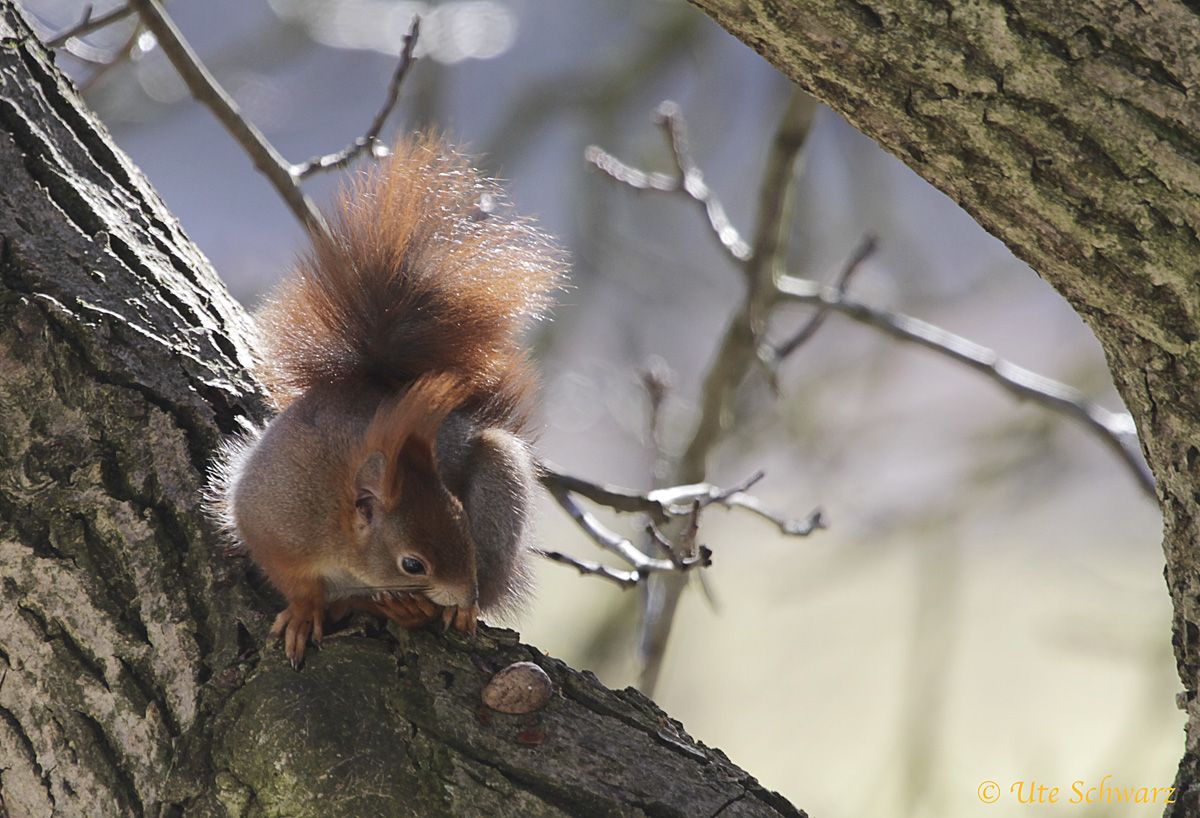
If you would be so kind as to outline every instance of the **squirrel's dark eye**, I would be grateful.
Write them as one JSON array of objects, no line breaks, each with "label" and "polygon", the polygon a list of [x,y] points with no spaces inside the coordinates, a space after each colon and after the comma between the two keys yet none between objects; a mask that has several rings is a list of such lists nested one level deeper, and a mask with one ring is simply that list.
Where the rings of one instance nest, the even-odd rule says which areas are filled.
[{"label": "squirrel's dark eye", "polygon": [[402,558],[400,565],[403,571],[411,575],[422,575],[426,573],[426,565],[420,560],[411,556],[407,556]]}]

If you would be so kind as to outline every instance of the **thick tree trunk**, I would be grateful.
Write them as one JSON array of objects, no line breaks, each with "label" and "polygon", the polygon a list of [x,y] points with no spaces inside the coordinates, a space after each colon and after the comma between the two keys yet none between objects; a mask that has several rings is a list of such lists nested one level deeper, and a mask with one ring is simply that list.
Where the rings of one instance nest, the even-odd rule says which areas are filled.
[{"label": "thick tree trunk", "polygon": [[1114,380],[1137,422],[1144,451],[1157,480],[1165,527],[1166,578],[1174,605],[1174,643],[1188,717],[1186,748],[1176,781],[1183,794],[1168,815],[1200,815],[1200,704],[1196,698],[1200,653],[1200,435],[1200,163],[1200,6],[1181,0],[1063,2],[1059,0],[812,0],[802,3],[767,0],[691,0],[789,76],[955,199],[1062,293],[1090,325],[1105,349]]},{"label": "thick tree trunk", "polygon": [[[488,630],[474,642],[423,634],[396,637],[365,624],[329,638],[299,674],[262,641],[277,602],[241,559],[223,558],[199,511],[204,470],[220,438],[264,414],[258,391],[244,371],[249,357],[246,317],[151,189],[82,104],[8,0],[0,0],[0,816],[257,815],[322,816],[550,815],[761,816],[802,814],[714,751],[696,743],[650,702],[633,692],[615,692],[516,641],[510,632]],[[543,710],[528,716],[500,715],[481,706],[480,689],[492,671],[517,660],[535,661],[551,676],[557,693]]]}]

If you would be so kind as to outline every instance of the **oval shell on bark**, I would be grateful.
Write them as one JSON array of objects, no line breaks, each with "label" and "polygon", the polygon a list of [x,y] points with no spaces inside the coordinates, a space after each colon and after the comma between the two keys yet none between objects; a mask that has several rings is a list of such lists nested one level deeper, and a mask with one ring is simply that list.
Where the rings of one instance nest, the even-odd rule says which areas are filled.
[{"label": "oval shell on bark", "polygon": [[524,661],[511,664],[496,673],[483,688],[482,695],[483,703],[492,710],[508,714],[524,714],[539,710],[547,704],[553,692],[553,683],[544,670],[533,662]]}]

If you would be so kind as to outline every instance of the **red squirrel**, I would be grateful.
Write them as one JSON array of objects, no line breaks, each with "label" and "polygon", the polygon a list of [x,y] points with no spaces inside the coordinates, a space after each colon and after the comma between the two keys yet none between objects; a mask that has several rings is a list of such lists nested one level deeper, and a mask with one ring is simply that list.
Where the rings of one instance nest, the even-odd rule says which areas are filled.
[{"label": "red squirrel", "polygon": [[351,607],[382,614],[407,627],[419,627],[438,617],[461,632],[474,632],[477,615],[511,610],[529,590],[524,539],[537,470],[528,443],[529,406],[535,384],[519,335],[529,321],[541,317],[563,272],[562,253],[529,221],[507,215],[501,190],[439,139],[429,135],[402,140],[391,155],[341,193],[326,236],[317,236],[293,273],[278,286],[256,318],[263,345],[261,375],[280,412],[258,433],[227,444],[215,470],[210,492],[218,518],[288,602],[271,627],[295,667],[300,664],[310,637],[319,644],[327,611],[336,618]]}]

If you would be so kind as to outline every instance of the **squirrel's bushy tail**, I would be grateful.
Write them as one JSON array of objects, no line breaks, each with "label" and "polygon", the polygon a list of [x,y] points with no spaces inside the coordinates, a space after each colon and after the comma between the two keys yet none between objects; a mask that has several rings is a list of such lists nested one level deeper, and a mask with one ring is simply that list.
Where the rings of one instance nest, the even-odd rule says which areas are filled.
[{"label": "squirrel's bushy tail", "polygon": [[434,135],[402,139],[390,156],[342,192],[330,223],[330,238],[317,238],[292,275],[277,288],[259,316],[267,343],[265,381],[280,406],[311,386],[351,379],[408,381],[430,372],[452,372],[482,391],[496,384],[524,359],[518,336],[528,322],[541,316],[564,270],[563,254],[532,222],[508,215],[502,191]]}]

